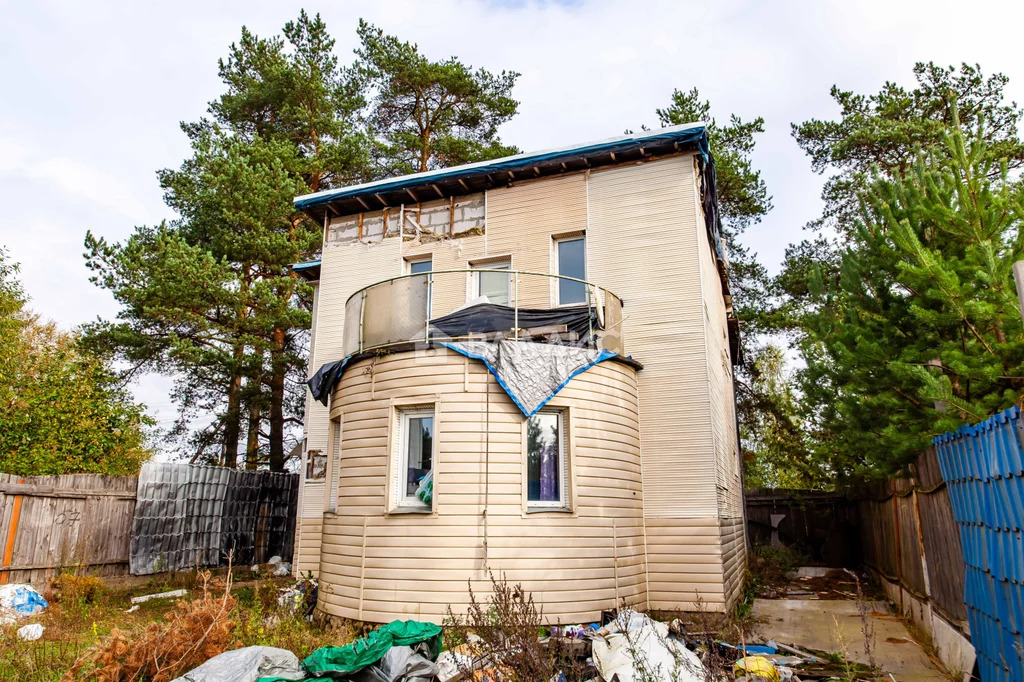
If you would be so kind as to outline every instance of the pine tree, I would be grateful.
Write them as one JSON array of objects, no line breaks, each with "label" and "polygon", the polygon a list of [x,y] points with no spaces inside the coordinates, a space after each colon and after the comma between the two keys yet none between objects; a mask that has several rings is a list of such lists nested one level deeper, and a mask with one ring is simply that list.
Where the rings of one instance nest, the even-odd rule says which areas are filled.
[{"label": "pine tree", "polygon": [[1024,384],[1024,332],[1012,275],[1012,263],[1024,257],[1024,196],[1020,182],[1011,173],[1004,146],[994,143],[989,121],[980,117],[973,131],[960,123],[955,102],[950,101],[950,130],[942,135],[943,145],[908,164],[906,171],[887,175],[877,172],[864,199],[861,213],[838,260],[838,271],[825,278],[817,269],[809,289],[815,308],[802,318],[806,335],[801,345],[807,366],[804,388],[813,404],[821,407],[813,412],[814,430],[828,437],[818,439],[821,458],[840,474],[891,474],[925,448],[933,436],[982,419],[1019,401]]},{"label": "pine tree", "polygon": [[519,103],[510,96],[519,73],[506,71],[495,74],[483,68],[474,70],[454,57],[441,61],[432,61],[420,53],[417,45],[403,41],[360,19],[358,31],[361,44],[357,51],[356,67],[367,80],[372,91],[370,125],[375,144],[376,176],[400,175],[494,158],[516,153],[518,149],[501,143],[497,128],[517,113]]}]

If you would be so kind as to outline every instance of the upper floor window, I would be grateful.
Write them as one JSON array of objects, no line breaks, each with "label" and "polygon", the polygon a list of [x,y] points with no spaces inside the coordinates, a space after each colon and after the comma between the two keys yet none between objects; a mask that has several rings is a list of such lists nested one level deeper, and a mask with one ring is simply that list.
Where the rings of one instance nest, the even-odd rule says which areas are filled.
[{"label": "upper floor window", "polygon": [[546,410],[537,413],[529,418],[527,424],[527,506],[531,509],[565,509],[569,508],[568,483],[568,456],[566,444],[565,410]]},{"label": "upper floor window", "polygon": [[[580,236],[556,240],[557,275],[574,278],[580,280],[586,280],[586,267],[585,236]],[[586,303],[586,285],[582,282],[572,280],[558,279],[558,305],[565,305]]]},{"label": "upper floor window", "polygon": [[395,446],[396,451],[394,464],[393,501],[396,508],[417,508],[428,509],[432,507],[433,489],[433,479],[434,415],[434,407],[418,407],[398,410],[396,419],[397,435]]},{"label": "upper floor window", "polygon": [[426,273],[432,271],[432,258],[421,259],[423,260],[410,261],[408,262],[409,274],[413,275]]},{"label": "upper floor window", "polygon": [[[432,258],[428,257],[421,259],[407,262],[408,270],[410,275],[424,275],[432,271]],[[429,320],[431,316],[431,303],[432,293],[428,284],[428,289],[426,295],[426,316]]]},{"label": "upper floor window", "polygon": [[[507,306],[510,302],[510,275],[506,272],[500,272],[511,270],[511,260],[501,260],[499,261],[490,261],[472,265],[474,270],[487,270],[474,273],[475,277],[474,287],[476,297],[486,297],[491,304]],[[497,269],[499,272],[491,272]]]}]

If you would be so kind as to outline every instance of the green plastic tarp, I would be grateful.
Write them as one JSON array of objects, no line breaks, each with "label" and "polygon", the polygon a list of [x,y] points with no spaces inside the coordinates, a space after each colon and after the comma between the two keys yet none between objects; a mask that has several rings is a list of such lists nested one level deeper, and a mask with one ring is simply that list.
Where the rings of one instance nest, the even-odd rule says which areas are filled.
[{"label": "green plastic tarp", "polygon": [[[396,620],[380,627],[365,637],[342,647],[323,647],[316,650],[303,660],[303,666],[311,678],[344,679],[364,668],[378,661],[394,646],[413,646],[422,642],[427,642],[429,650],[428,657],[435,662],[441,650],[441,627],[434,624],[410,620],[401,622]],[[256,682],[285,682],[285,678],[268,677],[260,679]]]}]

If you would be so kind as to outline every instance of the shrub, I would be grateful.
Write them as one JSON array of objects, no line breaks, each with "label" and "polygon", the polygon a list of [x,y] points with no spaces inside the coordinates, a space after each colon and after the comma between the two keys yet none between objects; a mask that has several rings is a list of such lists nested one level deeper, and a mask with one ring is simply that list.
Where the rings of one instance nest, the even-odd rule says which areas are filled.
[{"label": "shrub", "polygon": [[77,575],[72,573],[62,573],[50,579],[49,583],[48,600],[55,603],[74,604],[95,604],[105,592],[105,585],[100,579],[94,576]]},{"label": "shrub", "polygon": [[229,616],[237,601],[231,596],[230,574],[220,595],[213,592],[218,586],[211,582],[209,571],[202,574],[202,596],[194,601],[179,600],[172,611],[165,615],[164,622],[151,623],[140,635],[132,637],[119,630],[115,630],[86,656],[79,659],[65,676],[64,680],[94,679],[100,682],[126,682],[145,679],[155,682],[166,682],[186,672],[228,649],[235,624]]}]

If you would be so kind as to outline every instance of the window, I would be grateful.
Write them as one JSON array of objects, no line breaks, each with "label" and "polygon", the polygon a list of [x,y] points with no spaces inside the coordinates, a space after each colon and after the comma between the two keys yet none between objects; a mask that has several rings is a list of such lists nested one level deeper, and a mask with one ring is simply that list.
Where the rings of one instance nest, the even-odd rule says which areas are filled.
[{"label": "window", "polygon": [[433,491],[433,470],[434,411],[431,407],[399,410],[397,414],[397,434],[396,445],[397,453],[394,480],[394,507],[431,509],[432,505]]},{"label": "window", "polygon": [[409,274],[413,275],[426,273],[432,271],[432,258],[409,262]]},{"label": "window", "polygon": [[541,411],[529,418],[527,424],[527,507],[533,509],[568,509],[568,459],[565,445],[566,439],[564,411]]},{"label": "window", "polygon": [[[476,297],[486,296],[489,302],[496,305],[509,305],[510,299],[510,274],[503,272],[476,272],[475,277],[475,293]],[[508,260],[473,265],[473,269],[486,270],[511,270],[511,262]]]},{"label": "window", "polygon": [[[557,273],[562,276],[585,280],[586,272],[585,238],[581,236],[556,240],[557,258]],[[558,279],[558,305],[578,304],[586,302],[586,287],[584,283],[571,280]]]},{"label": "window", "polygon": [[314,449],[307,452],[306,480],[323,479],[326,475],[326,469],[327,455],[321,450]]},{"label": "window", "polygon": [[[432,271],[432,257],[420,260],[412,261],[408,262],[409,275],[424,275]],[[429,319],[431,315],[431,304],[432,292],[429,285],[426,297],[426,318]]]}]

